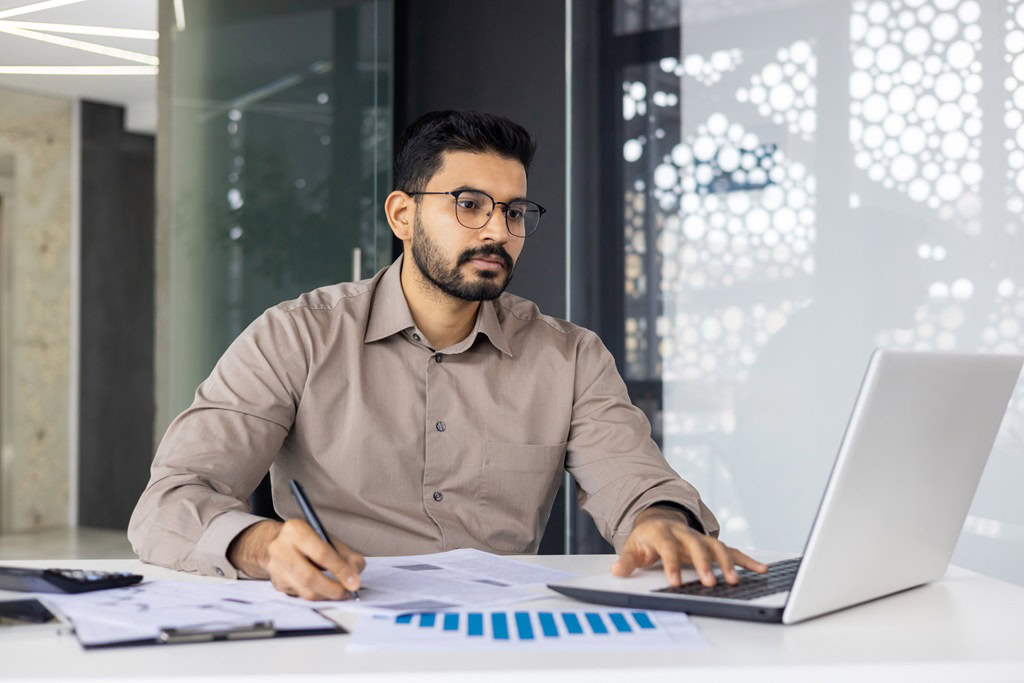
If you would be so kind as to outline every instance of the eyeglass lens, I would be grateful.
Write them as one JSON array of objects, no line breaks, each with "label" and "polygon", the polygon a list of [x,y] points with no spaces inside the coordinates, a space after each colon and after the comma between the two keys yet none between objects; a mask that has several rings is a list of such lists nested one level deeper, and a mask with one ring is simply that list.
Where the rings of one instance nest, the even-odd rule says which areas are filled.
[{"label": "eyeglass lens", "polygon": [[[486,224],[495,206],[490,197],[481,193],[470,191],[461,191],[456,200],[456,212],[459,222],[464,226],[471,229],[480,229]],[[541,211],[538,205],[528,201],[514,201],[509,203],[504,213],[509,232],[517,236],[528,236],[535,231],[540,221]]]}]

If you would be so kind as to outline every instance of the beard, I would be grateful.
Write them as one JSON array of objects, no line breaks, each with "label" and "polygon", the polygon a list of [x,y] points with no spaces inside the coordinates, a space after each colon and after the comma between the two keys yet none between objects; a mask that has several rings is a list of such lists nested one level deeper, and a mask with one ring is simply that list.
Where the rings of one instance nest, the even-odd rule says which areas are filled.
[{"label": "beard", "polygon": [[[467,301],[481,301],[497,299],[504,291],[513,278],[515,264],[508,252],[500,245],[493,244],[467,250],[461,253],[452,268],[448,266],[446,256],[440,245],[426,233],[417,211],[414,224],[414,237],[412,247],[412,254],[414,261],[425,278],[439,290],[448,296]],[[500,258],[504,264],[504,278],[501,271],[478,271],[479,279],[475,281],[467,281],[460,268],[473,259],[487,256]]]}]

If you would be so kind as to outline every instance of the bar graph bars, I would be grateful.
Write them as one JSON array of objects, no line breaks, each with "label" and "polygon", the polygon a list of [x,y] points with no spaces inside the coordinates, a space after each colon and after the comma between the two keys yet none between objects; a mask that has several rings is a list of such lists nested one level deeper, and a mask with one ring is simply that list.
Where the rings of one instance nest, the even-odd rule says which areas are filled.
[{"label": "bar graph bars", "polygon": [[[561,611],[491,611],[493,612],[443,613],[427,612],[397,615],[393,623],[423,629],[435,629],[439,624],[442,631],[454,634],[463,632],[464,621],[466,637],[489,638],[500,641],[516,640],[523,641],[579,636],[623,635],[658,630],[647,611],[606,612],[587,611],[583,612]],[[489,624],[491,628],[485,630],[485,624]]]},{"label": "bar graph bars", "polygon": [[450,611],[426,611],[393,615],[379,614],[362,618],[354,632],[348,648],[358,650],[391,650],[400,649],[461,651],[467,649],[612,649],[655,648],[690,649],[708,647],[688,617],[683,613],[589,607],[581,609],[563,608],[504,609],[500,608]]}]

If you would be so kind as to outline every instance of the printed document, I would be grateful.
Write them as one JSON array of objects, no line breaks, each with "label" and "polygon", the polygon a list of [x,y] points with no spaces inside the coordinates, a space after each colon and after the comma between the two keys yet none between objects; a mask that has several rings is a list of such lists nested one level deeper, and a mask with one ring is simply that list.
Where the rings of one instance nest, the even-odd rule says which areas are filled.
[{"label": "printed document", "polygon": [[361,575],[360,601],[314,602],[291,597],[274,589],[269,581],[232,581],[215,583],[186,581],[149,581],[124,588],[69,595],[45,594],[44,599],[71,621],[83,646],[156,638],[163,628],[199,628],[222,629],[250,625],[257,621],[273,621],[277,630],[322,629],[334,624],[318,611],[333,608],[388,614],[416,611],[434,611],[520,602],[545,596],[537,588],[547,583],[571,579],[574,574],[548,569],[468,548],[431,555],[367,558],[367,566]]},{"label": "printed document", "polygon": [[543,597],[535,588],[573,578],[575,574],[547,568],[473,549],[459,549],[446,552],[427,555],[366,558],[367,565],[361,576],[360,601],[311,602],[287,596],[277,591],[267,582],[244,581],[222,586],[226,594],[247,599],[272,600],[321,607],[337,607],[358,611],[397,612],[453,609],[457,607],[512,603]]}]

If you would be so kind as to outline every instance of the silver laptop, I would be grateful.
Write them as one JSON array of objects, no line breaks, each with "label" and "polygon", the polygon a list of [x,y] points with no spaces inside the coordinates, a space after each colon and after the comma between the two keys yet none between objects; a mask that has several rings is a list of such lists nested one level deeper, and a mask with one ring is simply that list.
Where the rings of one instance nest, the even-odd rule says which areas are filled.
[{"label": "silver laptop", "polygon": [[684,611],[691,614],[791,624],[930,582],[944,574],[1018,378],[1024,356],[878,350],[872,355],[802,557],[772,563],[765,576],[739,569],[740,584],[704,587],[689,570],[681,587],[668,587],[662,570],[641,572],[624,580],[606,573],[548,586],[555,591],[584,601],[617,606]]}]

